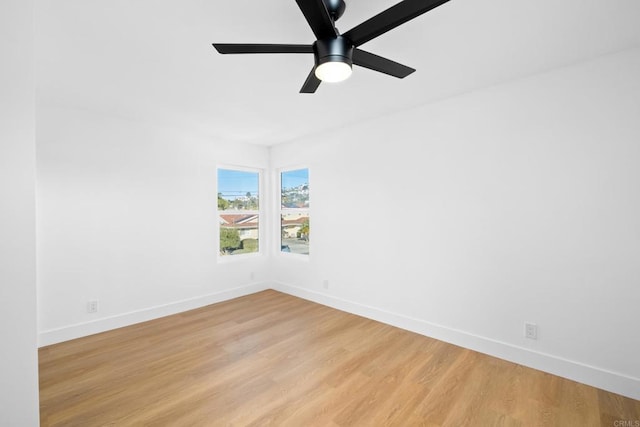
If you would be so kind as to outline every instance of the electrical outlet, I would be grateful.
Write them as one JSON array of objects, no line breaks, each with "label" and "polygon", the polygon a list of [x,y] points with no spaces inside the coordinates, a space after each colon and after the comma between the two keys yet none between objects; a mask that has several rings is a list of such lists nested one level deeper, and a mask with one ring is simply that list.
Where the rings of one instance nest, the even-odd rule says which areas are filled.
[{"label": "electrical outlet", "polygon": [[92,300],[87,303],[87,313],[96,313],[98,310],[98,301],[96,300]]},{"label": "electrical outlet", "polygon": [[329,289],[329,280],[323,280],[323,288],[325,289]]},{"label": "electrical outlet", "polygon": [[537,340],[538,336],[538,329],[537,324],[526,322],[525,323],[525,337],[529,339],[536,340]]},{"label": "electrical outlet", "polygon": [[251,272],[250,275],[250,280],[253,281],[255,280],[255,272]]}]

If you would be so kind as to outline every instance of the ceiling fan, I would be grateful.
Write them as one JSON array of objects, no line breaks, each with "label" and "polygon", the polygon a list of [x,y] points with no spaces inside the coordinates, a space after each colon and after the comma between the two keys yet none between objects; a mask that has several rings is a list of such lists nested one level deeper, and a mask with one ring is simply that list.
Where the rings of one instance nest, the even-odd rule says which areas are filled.
[{"label": "ceiling fan", "polygon": [[416,70],[414,69],[360,49],[359,46],[410,20],[419,16],[445,3],[450,0],[404,0],[342,34],[335,28],[335,23],[344,13],[346,6],[344,0],[296,0],[296,1],[317,39],[312,45],[290,44],[234,44],[214,43],[213,45],[220,54],[254,54],[299,53],[314,54],[315,63],[299,93],[314,93],[322,81],[335,82],[344,80],[351,75],[353,64],[402,79]]}]

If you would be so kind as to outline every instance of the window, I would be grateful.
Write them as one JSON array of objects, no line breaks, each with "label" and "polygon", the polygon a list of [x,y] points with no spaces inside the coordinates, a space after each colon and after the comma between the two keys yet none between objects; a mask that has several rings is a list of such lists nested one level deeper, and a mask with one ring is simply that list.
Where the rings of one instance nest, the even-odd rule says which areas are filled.
[{"label": "window", "polygon": [[218,195],[217,199],[219,227],[219,247],[220,255],[225,257],[259,252],[259,243],[260,231],[259,227],[260,211],[259,200],[260,172],[255,170],[218,168]]},{"label": "window", "polygon": [[280,175],[280,189],[281,207],[280,211],[281,223],[281,252],[287,252],[308,255],[309,251],[310,226],[309,215],[309,169],[297,169],[293,170],[282,171]]}]

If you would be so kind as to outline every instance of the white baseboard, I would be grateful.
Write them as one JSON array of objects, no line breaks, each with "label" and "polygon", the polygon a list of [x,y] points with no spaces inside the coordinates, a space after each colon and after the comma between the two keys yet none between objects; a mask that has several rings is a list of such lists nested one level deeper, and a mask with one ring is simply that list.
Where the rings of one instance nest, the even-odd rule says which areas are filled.
[{"label": "white baseboard", "polygon": [[494,340],[462,331],[431,323],[424,320],[409,317],[299,287],[282,283],[273,283],[273,289],[291,295],[407,330],[515,363],[635,399],[640,401],[640,379],[566,359],[549,354],[538,352],[519,346]]},{"label": "white baseboard", "polygon": [[235,288],[167,304],[94,320],[64,327],[40,332],[38,338],[38,345],[41,347],[110,330],[190,310],[258,292],[272,288],[271,283],[263,282]]},{"label": "white baseboard", "polygon": [[283,283],[263,282],[240,287],[167,304],[41,332],[38,337],[38,343],[40,347],[90,335],[186,311],[262,291],[272,289],[337,309],[364,317],[496,357],[635,399],[640,401],[640,379],[518,346],[494,340],[418,319],[387,311],[311,290]]}]

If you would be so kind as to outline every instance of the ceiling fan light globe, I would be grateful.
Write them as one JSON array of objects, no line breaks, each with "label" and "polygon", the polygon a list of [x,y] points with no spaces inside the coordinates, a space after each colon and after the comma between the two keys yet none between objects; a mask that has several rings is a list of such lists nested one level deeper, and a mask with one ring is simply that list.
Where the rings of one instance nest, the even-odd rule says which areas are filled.
[{"label": "ceiling fan light globe", "polygon": [[352,73],[352,67],[348,64],[344,62],[330,61],[332,62],[326,62],[321,64],[316,67],[315,74],[318,79],[324,82],[338,82],[343,81],[350,77]]}]

